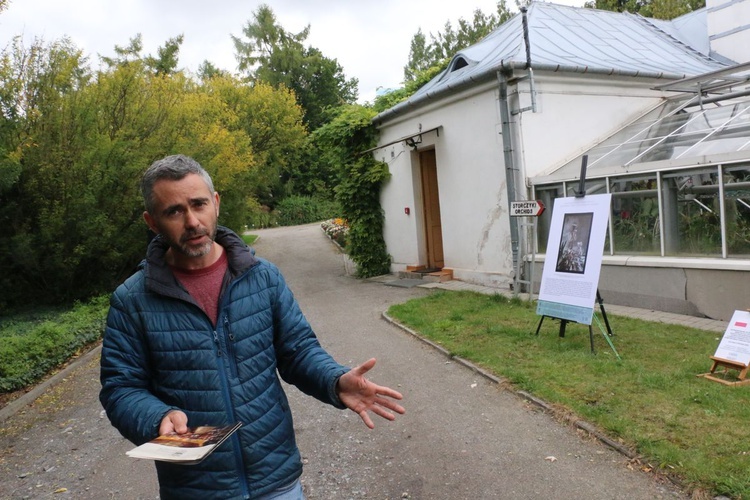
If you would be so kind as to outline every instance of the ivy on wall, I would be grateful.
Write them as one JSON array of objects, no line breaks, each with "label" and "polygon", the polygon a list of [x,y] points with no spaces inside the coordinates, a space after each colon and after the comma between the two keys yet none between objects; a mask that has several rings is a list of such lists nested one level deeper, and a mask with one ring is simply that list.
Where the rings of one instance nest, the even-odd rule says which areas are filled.
[{"label": "ivy on wall", "polygon": [[339,203],[350,227],[347,248],[348,254],[357,266],[357,276],[368,277],[384,274],[390,272],[390,259],[383,236],[384,214],[379,201],[380,191],[383,184],[390,176],[387,165],[376,160],[372,155],[362,153],[376,145],[378,132],[372,123],[375,112],[371,109],[357,105],[341,107],[336,117],[330,122],[313,132],[313,140],[318,148],[326,151],[328,161],[337,173],[336,199]]}]

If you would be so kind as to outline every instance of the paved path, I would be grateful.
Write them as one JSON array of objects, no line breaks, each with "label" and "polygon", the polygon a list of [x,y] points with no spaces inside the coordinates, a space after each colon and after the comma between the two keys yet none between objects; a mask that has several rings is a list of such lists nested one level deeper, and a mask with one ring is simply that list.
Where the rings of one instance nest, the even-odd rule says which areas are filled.
[{"label": "paved path", "polygon": [[[398,388],[404,395],[407,414],[394,422],[376,421],[377,428],[369,431],[353,412],[334,410],[290,388],[289,394],[295,418],[298,440],[306,466],[302,481],[309,500],[364,499],[629,499],[688,498],[670,485],[629,466],[627,458],[573,427],[561,424],[533,405],[382,319],[387,306],[430,293],[429,289],[393,287],[347,276],[344,258],[315,225],[261,231],[256,254],[278,263],[324,346],[342,363],[354,365],[374,356],[379,360],[370,377],[376,382]],[[152,463],[130,459],[123,454],[130,446],[109,425],[98,404],[98,357],[95,350],[63,375],[65,379],[47,389],[41,397],[1,422],[3,446],[0,450],[0,498],[148,499],[158,497]]]}]

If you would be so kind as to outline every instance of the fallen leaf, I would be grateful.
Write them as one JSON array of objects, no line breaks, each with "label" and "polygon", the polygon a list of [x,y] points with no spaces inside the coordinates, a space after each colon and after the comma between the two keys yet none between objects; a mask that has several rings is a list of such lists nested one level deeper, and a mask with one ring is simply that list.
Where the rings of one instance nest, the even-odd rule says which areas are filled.
[{"label": "fallen leaf", "polygon": [[556,457],[552,456],[549,456],[545,457],[545,460],[552,462],[556,461],[557,459]]},{"label": "fallen leaf", "polygon": [[61,487],[63,488],[59,488],[53,492],[56,494],[59,493],[64,493],[68,491],[67,488]]}]

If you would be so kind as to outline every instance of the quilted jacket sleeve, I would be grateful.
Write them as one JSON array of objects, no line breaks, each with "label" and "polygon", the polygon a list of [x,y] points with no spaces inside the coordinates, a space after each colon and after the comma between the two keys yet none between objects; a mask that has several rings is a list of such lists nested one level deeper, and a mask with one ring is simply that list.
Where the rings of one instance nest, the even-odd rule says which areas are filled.
[{"label": "quilted jacket sleeve", "polygon": [[148,362],[149,357],[143,336],[139,330],[138,321],[134,319],[135,314],[126,310],[121,296],[122,289],[118,289],[110,300],[110,308],[102,347],[100,376],[101,382],[100,400],[112,424],[125,438],[138,445],[156,437],[161,420],[165,414],[174,408],[163,403],[149,391],[149,383],[151,374]]},{"label": "quilted jacket sleeve", "polygon": [[277,279],[273,316],[275,329],[274,337],[279,373],[286,382],[294,385],[305,393],[314,397],[321,401],[341,408],[345,408],[336,394],[335,387],[338,378],[350,369],[337,363],[329,353],[323,349],[282,275],[274,268]]}]

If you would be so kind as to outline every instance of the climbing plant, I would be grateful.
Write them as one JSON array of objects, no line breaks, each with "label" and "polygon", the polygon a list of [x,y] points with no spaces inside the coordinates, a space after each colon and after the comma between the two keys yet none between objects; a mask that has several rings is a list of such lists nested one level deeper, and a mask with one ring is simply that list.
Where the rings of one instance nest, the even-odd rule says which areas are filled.
[{"label": "climbing plant", "polygon": [[371,121],[375,114],[374,110],[358,105],[350,105],[340,108],[334,119],[314,132],[312,140],[320,150],[325,152],[321,161],[328,162],[337,174],[336,198],[350,227],[349,232],[347,250],[352,260],[356,263],[358,277],[369,277],[387,273],[390,269],[390,257],[387,252],[383,236],[384,214],[379,201],[381,186],[390,176],[387,165],[374,159],[372,155],[363,152],[376,145],[377,131]]}]

